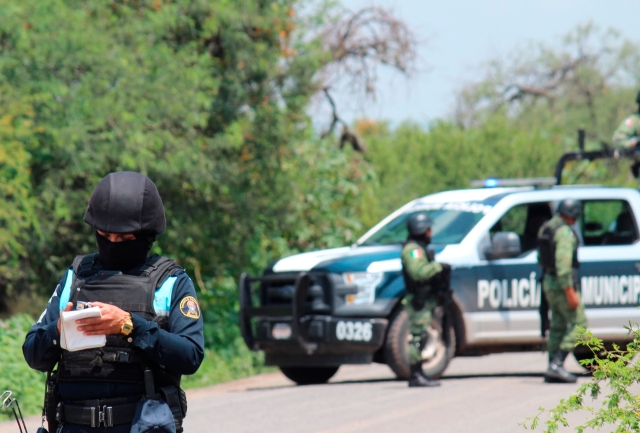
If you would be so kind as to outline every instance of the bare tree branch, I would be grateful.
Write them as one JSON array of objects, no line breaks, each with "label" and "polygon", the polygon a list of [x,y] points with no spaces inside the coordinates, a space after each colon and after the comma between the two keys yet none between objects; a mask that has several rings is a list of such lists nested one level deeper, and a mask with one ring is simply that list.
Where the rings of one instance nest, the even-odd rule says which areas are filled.
[{"label": "bare tree branch", "polygon": [[[327,130],[322,133],[323,137],[333,133],[339,122],[346,128],[346,124],[339,116],[335,101],[331,94],[331,90],[338,82],[346,84],[354,94],[359,94],[375,99],[378,75],[377,70],[380,65],[388,66],[408,77],[413,71],[416,58],[417,38],[404,22],[393,16],[391,12],[379,7],[368,7],[351,14],[346,18],[337,22],[321,31],[320,38],[330,57],[322,70],[320,79],[322,83],[321,89],[332,110],[332,120]],[[365,147],[360,144],[353,148],[361,151]],[[341,140],[341,146],[346,141]],[[348,134],[353,134],[347,130]]]}]

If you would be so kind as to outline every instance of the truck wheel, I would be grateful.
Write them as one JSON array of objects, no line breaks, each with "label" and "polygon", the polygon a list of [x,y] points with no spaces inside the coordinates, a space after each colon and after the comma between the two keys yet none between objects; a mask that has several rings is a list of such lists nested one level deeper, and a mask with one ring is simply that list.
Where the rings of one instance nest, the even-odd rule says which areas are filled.
[{"label": "truck wheel", "polygon": [[281,365],[280,369],[283,374],[289,379],[299,385],[321,384],[326,382],[338,372],[339,367],[282,367]]},{"label": "truck wheel", "polygon": [[[408,318],[405,310],[400,310],[392,317],[385,343],[384,350],[386,362],[399,379],[405,380],[409,378],[410,372],[408,357],[408,343],[411,339],[408,330]],[[446,347],[442,334],[442,329],[439,318],[441,315],[437,308],[436,313],[428,330],[430,334],[429,342],[423,350],[422,355],[424,360],[423,369],[426,375],[433,378],[438,378],[444,373],[450,361],[454,357],[456,348],[455,331],[451,327],[450,344]]]}]

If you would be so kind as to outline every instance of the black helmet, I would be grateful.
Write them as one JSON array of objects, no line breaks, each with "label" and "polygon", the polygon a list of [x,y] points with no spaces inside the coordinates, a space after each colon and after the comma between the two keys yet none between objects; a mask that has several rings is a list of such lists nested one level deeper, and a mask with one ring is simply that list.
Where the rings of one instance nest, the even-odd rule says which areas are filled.
[{"label": "black helmet", "polygon": [[155,236],[164,232],[166,225],[164,209],[160,195],[154,183],[145,175],[135,172],[115,172],[107,175],[96,186],[92,194],[84,216],[84,221],[97,229],[111,233],[141,233]]},{"label": "black helmet", "polygon": [[559,205],[557,210],[559,214],[566,216],[570,218],[577,219],[582,215],[582,204],[579,200],[567,199],[562,201]]},{"label": "black helmet", "polygon": [[417,236],[424,235],[428,229],[432,227],[433,222],[429,215],[425,213],[417,213],[410,216],[407,222],[407,226],[410,236]]},{"label": "black helmet", "polygon": [[640,91],[638,91],[636,98],[636,103],[640,105]]}]

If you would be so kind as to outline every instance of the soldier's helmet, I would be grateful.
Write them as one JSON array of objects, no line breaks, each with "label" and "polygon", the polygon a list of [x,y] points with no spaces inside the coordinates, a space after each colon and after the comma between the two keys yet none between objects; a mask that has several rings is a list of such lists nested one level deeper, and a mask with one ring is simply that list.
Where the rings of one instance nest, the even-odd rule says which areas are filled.
[{"label": "soldier's helmet", "polygon": [[582,215],[582,204],[579,200],[567,199],[561,202],[558,207],[558,213],[562,215],[566,216],[570,218],[577,219]]},{"label": "soldier's helmet", "polygon": [[407,222],[407,226],[410,236],[417,236],[424,235],[428,229],[432,228],[433,222],[429,215],[425,213],[417,213],[410,216]]},{"label": "soldier's helmet", "polygon": [[135,172],[115,172],[107,175],[96,186],[92,194],[84,216],[84,221],[95,228],[105,232],[121,234],[125,233],[144,234],[154,236],[162,233],[166,228],[166,222],[163,204],[156,185],[145,175]]}]

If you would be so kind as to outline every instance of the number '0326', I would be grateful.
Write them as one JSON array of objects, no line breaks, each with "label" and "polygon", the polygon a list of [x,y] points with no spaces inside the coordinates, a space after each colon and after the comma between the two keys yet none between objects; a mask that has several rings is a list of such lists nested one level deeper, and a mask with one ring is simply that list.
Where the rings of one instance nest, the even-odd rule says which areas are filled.
[{"label": "number '0326'", "polygon": [[372,338],[372,324],[368,322],[339,321],[336,326],[336,337],[338,340],[355,341],[370,341]]}]

